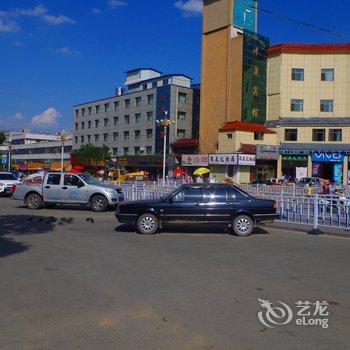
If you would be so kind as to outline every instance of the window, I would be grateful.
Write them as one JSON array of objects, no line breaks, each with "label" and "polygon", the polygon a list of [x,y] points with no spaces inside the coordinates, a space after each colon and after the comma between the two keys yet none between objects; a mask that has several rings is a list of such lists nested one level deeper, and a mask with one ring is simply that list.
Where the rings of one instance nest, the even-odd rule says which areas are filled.
[{"label": "window", "polygon": [[321,142],[325,141],[325,129],[313,129],[312,132],[312,141],[317,142]]},{"label": "window", "polygon": [[141,115],[142,114],[138,113],[136,114],[135,115],[135,123],[140,123],[141,119]]},{"label": "window", "polygon": [[49,185],[58,185],[60,184],[61,176],[60,174],[51,174],[48,176],[47,183]]},{"label": "window", "polygon": [[334,69],[322,69],[321,72],[321,81],[334,81]]},{"label": "window", "polygon": [[117,117],[115,117],[114,116],[113,121],[115,127],[118,123],[119,119],[118,115]]},{"label": "window", "polygon": [[321,100],[320,107],[320,111],[323,112],[333,112],[333,100]]},{"label": "window", "polygon": [[254,132],[254,140],[260,140],[260,141],[264,140],[264,133],[260,132]]},{"label": "window", "polygon": [[227,199],[226,188],[222,187],[217,187],[219,188],[210,188],[206,189],[204,193],[205,201],[207,202],[211,202],[226,203]]},{"label": "window", "polygon": [[297,141],[298,130],[296,129],[285,129],[285,141]]},{"label": "window", "polygon": [[141,97],[136,97],[135,100],[135,105],[136,107],[140,107],[141,105]]},{"label": "window", "polygon": [[109,118],[104,118],[104,125],[106,128],[109,124]]},{"label": "window", "polygon": [[292,71],[292,80],[297,81],[304,81],[304,69],[298,68],[293,68]]},{"label": "window", "polygon": [[152,84],[152,88],[156,88],[157,86],[157,82],[153,82]]},{"label": "window", "polygon": [[146,146],[146,153],[147,155],[151,155],[152,153],[152,146]]},{"label": "window", "polygon": [[81,143],[84,143],[84,135],[81,135],[80,139],[81,137]]},{"label": "window", "polygon": [[115,101],[114,104],[114,111],[115,109],[116,111],[119,106],[119,101]]},{"label": "window", "polygon": [[153,121],[153,114],[154,116],[153,111],[149,111],[148,113],[147,111],[147,121],[149,122]]},{"label": "window", "polygon": [[113,153],[113,155],[117,156],[118,154],[118,148],[116,147],[114,147],[112,151]]},{"label": "window", "polygon": [[87,140],[89,144],[91,141],[91,135],[87,135]]},{"label": "window", "polygon": [[135,140],[140,140],[140,130],[135,130]]},{"label": "window", "polygon": [[177,132],[177,137],[180,139],[185,138],[186,134],[186,130],[182,129],[178,129]]},{"label": "window", "polygon": [[164,79],[163,82],[163,86],[166,85],[168,85],[168,79]]},{"label": "window", "polygon": [[146,135],[147,139],[148,139],[152,138],[153,134],[153,130],[151,129],[146,129]]},{"label": "window", "polygon": [[82,108],[82,116],[85,116],[85,108]]},{"label": "window", "polygon": [[232,139],[233,138],[233,134],[231,133],[230,133],[226,134],[226,135],[228,139]]},{"label": "window", "polygon": [[98,112],[99,114],[100,109],[100,105],[96,105],[95,108],[96,115]]},{"label": "window", "polygon": [[130,99],[126,99],[124,102],[124,107],[126,108],[130,108]]},{"label": "window", "polygon": [[142,87],[143,85],[143,90],[146,90],[147,88],[147,84],[143,84]]},{"label": "window", "polygon": [[75,116],[76,118],[79,117],[79,110],[77,110],[79,109],[75,110]]},{"label": "window", "polygon": [[84,184],[78,177],[74,175],[70,175],[66,174],[65,176],[64,174],[64,186],[73,186],[77,187],[80,186],[84,186]]},{"label": "window", "polygon": [[130,124],[130,116],[129,115],[125,115],[124,118],[124,123],[126,124]]},{"label": "window", "polygon": [[147,96],[147,104],[149,105],[153,103],[154,99],[154,95],[152,94],[148,95]]},{"label": "window", "polygon": [[292,99],[291,102],[291,111],[302,112],[303,110],[303,100],[301,99]]},{"label": "window", "polygon": [[186,112],[178,111],[178,115],[177,116],[179,121],[185,121],[186,119]]},{"label": "window", "polygon": [[104,106],[104,111],[107,112],[109,111],[109,103],[105,103]]},{"label": "window", "polygon": [[134,155],[140,155],[141,154],[140,147],[136,146],[138,147],[134,147]]},{"label": "window", "polygon": [[129,140],[130,133],[128,132],[130,131],[124,131],[123,136],[124,140]]},{"label": "window", "polygon": [[100,120],[95,120],[95,128],[98,128],[100,123]]},{"label": "window", "polygon": [[203,201],[203,189],[200,187],[190,187],[181,191],[172,197],[173,201],[176,202],[181,202],[198,203],[202,203]]},{"label": "window", "polygon": [[118,132],[113,132],[113,140],[116,141],[118,140]]},{"label": "window", "polygon": [[341,142],[342,140],[342,129],[329,129],[329,141],[332,142]]},{"label": "window", "polygon": [[104,133],[103,136],[103,141],[106,142],[108,141],[108,133]]},{"label": "window", "polygon": [[186,103],[187,99],[187,94],[182,92],[179,92],[178,95],[178,103],[182,104]]},{"label": "window", "polygon": [[81,125],[81,126],[82,131],[85,127],[85,122],[82,122]]},{"label": "window", "polygon": [[88,114],[91,115],[92,111],[92,107],[88,107]]},{"label": "window", "polygon": [[129,153],[129,147],[123,147],[123,153],[124,155],[128,155]]},{"label": "window", "polygon": [[78,123],[75,123],[75,130],[78,130]]},{"label": "window", "polygon": [[88,121],[88,129],[91,129],[91,121]]},{"label": "window", "polygon": [[78,142],[78,138],[76,135],[74,138],[74,143],[77,144]]},{"label": "window", "polygon": [[100,134],[99,136],[99,134],[95,134],[94,136],[95,140],[95,142],[99,142],[100,137],[99,139]]}]

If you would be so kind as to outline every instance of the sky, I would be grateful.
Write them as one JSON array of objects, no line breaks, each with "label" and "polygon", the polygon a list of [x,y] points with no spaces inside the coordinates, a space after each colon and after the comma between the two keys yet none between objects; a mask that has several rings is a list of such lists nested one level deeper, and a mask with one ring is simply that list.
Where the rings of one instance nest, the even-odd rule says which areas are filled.
[{"label": "sky", "polygon": [[[202,0],[196,0],[0,0],[0,130],[17,130],[24,127],[39,131],[71,130],[73,105],[113,95],[115,87],[124,85],[125,71],[139,67],[153,67],[165,73],[183,73],[192,77],[194,83],[200,82],[201,24]],[[260,8],[279,13],[280,17],[259,12],[259,32],[269,37],[272,44],[284,42],[295,43],[339,43],[350,42],[350,2],[346,0],[296,0],[292,1],[278,0],[259,0]],[[287,21],[286,16],[343,34],[347,37],[337,36],[318,30],[314,27],[306,27]]]}]

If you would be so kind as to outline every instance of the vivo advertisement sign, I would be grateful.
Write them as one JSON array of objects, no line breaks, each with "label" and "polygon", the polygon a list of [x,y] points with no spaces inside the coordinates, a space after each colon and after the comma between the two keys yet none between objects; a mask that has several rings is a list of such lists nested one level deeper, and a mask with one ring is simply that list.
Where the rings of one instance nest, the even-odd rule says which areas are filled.
[{"label": "vivo advertisement sign", "polygon": [[321,151],[323,152],[314,152],[312,155],[312,161],[315,162],[343,162],[344,156],[345,155],[341,152],[327,152]]}]

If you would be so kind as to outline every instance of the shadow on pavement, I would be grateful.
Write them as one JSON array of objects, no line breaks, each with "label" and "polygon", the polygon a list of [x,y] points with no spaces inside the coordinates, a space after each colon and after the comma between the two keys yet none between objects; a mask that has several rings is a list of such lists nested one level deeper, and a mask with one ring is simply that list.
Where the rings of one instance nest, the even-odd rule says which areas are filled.
[{"label": "shadow on pavement", "polygon": [[57,219],[53,217],[48,217],[32,215],[4,215],[0,217],[0,236],[9,235],[14,235],[18,236],[23,235],[38,234],[49,233],[54,229]]},{"label": "shadow on pavement", "polygon": [[16,242],[16,241],[10,238],[0,237],[0,258],[19,253],[21,253],[29,249],[29,246],[25,244],[20,242]]}]

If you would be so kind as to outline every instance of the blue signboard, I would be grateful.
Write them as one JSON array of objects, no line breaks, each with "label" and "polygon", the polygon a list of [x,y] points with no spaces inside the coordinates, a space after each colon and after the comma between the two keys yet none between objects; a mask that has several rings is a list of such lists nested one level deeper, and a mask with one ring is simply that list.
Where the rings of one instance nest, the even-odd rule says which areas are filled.
[{"label": "blue signboard", "polygon": [[233,11],[233,25],[239,29],[248,30],[257,33],[257,12],[258,0],[234,0]]},{"label": "blue signboard", "polygon": [[314,152],[312,155],[312,161],[317,162],[343,162],[344,158],[344,154],[341,152],[326,152],[323,151],[319,152]]},{"label": "blue signboard", "polygon": [[334,174],[334,182],[337,184],[341,184],[343,181],[343,164],[337,163],[339,164],[333,164]]},{"label": "blue signboard", "polygon": [[1,158],[1,162],[3,165],[7,164],[7,155],[2,155]]}]

